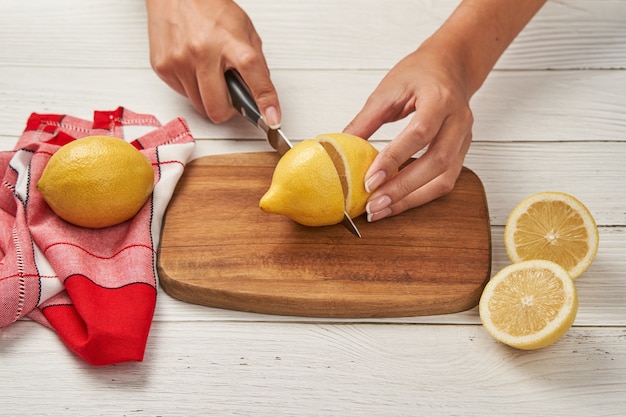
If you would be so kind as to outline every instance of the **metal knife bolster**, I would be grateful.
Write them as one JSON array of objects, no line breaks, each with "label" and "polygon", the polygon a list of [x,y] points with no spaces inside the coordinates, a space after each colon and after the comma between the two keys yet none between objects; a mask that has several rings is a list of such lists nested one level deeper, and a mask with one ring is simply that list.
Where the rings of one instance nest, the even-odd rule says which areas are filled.
[{"label": "metal knife bolster", "polygon": [[284,134],[280,128],[276,129],[268,129],[267,134],[267,139],[270,144],[282,157],[285,153],[293,147],[291,142]]},{"label": "metal knife bolster", "polygon": [[270,128],[266,123],[262,116],[257,120],[257,127],[262,130],[266,133],[267,140],[272,147],[282,156],[289,150],[293,147],[293,145],[280,128],[274,129]]},{"label": "metal knife bolster", "polygon": [[[261,116],[254,122],[258,128],[266,133],[267,140],[272,147],[282,156],[289,150],[293,147],[293,145],[280,128],[274,129],[270,128],[266,123],[263,117]],[[246,118],[246,111],[245,107],[241,107],[241,112]]]}]

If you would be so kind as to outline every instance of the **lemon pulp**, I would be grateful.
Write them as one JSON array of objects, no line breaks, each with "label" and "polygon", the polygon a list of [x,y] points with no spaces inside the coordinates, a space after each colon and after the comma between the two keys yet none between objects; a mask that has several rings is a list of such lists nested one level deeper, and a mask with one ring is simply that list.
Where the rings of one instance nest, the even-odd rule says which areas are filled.
[{"label": "lemon pulp", "polygon": [[529,350],[542,348],[553,344],[563,336],[574,322],[578,308],[578,296],[573,282],[566,270],[554,262],[543,260],[532,260],[509,265],[496,274],[487,284],[479,302],[479,313],[484,327],[492,336],[501,342],[516,348]]},{"label": "lemon pulp", "polygon": [[589,211],[579,200],[568,194],[556,192],[542,192],[530,196],[521,201],[511,213],[507,221],[504,234],[506,251],[511,261],[516,262],[525,260],[540,259],[550,260],[564,267],[573,279],[581,275],[593,261],[597,253],[599,242],[599,237],[596,223]]}]

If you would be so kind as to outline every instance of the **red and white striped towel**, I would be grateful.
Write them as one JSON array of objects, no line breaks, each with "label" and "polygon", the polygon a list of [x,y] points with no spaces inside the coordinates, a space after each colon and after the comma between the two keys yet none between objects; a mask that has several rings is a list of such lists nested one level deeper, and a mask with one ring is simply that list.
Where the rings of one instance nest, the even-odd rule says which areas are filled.
[{"label": "red and white striped towel", "polygon": [[[87,362],[96,365],[142,360],[155,307],[157,286],[156,255],[164,213],[179,178],[193,151],[194,141],[184,121],[180,118],[163,125],[153,116],[134,113],[121,107],[113,111],[95,111],[93,122],[66,115],[32,114],[14,150],[0,153],[0,173],[3,177],[0,197],[0,328],[26,316],[54,329],[69,348]],[[90,229],[74,226],[62,220],[50,210],[35,186],[50,157],[64,144],[84,136],[105,135],[124,138],[124,126],[151,126],[154,130],[130,142],[151,161],[155,175],[155,186],[152,196],[136,216],[127,222],[103,229]]]}]

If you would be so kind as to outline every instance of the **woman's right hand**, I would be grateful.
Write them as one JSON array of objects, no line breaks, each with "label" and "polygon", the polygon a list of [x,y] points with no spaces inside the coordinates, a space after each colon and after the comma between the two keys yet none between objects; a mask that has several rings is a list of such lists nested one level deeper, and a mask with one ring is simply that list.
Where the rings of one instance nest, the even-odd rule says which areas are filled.
[{"label": "woman's right hand", "polygon": [[281,114],[277,93],[271,80],[269,70],[262,49],[262,42],[247,14],[233,0],[146,0],[147,7],[151,65],[160,78],[176,91],[187,97],[198,112],[208,117],[215,123],[223,123],[237,113],[231,103],[224,77],[225,70],[236,69],[247,84],[268,125],[275,127],[280,126]]}]

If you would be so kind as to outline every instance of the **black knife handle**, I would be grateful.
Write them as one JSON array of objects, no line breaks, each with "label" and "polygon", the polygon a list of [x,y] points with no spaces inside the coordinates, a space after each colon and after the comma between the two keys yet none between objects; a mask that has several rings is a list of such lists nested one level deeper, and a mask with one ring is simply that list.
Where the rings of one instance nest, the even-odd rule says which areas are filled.
[{"label": "black knife handle", "polygon": [[260,111],[255,101],[249,91],[247,86],[240,75],[236,70],[230,69],[225,74],[226,83],[231,97],[233,107],[254,125],[265,131],[268,130],[267,126],[262,118]]}]

